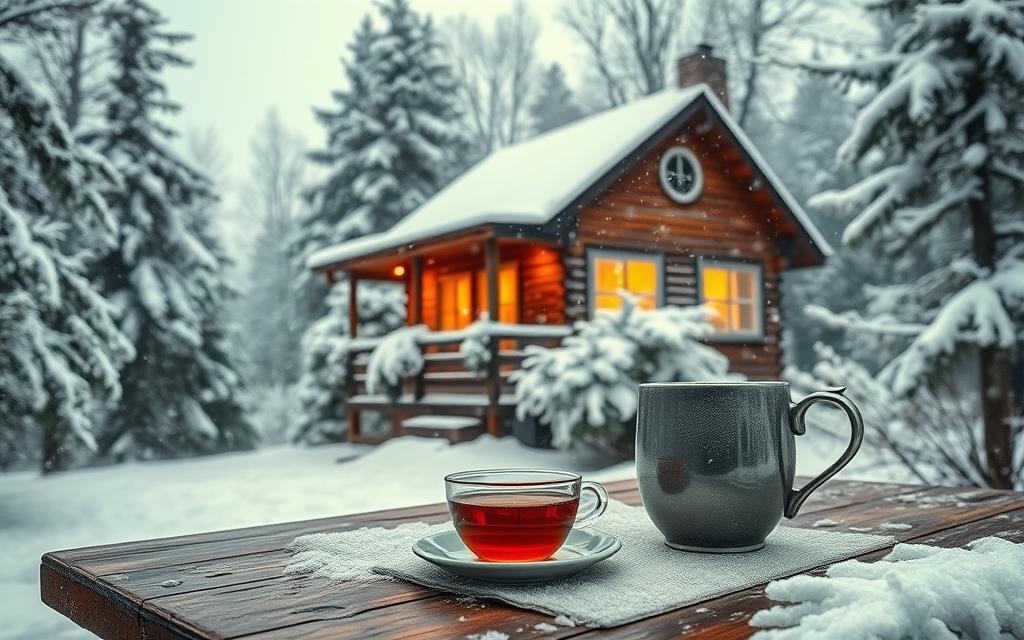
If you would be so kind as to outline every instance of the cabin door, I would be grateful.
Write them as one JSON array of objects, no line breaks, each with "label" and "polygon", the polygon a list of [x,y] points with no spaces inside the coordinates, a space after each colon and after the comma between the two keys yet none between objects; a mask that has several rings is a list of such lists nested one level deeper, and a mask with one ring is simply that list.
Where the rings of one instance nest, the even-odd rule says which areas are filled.
[{"label": "cabin door", "polygon": [[439,292],[439,328],[443,331],[456,330],[466,327],[473,321],[474,315],[473,293],[472,289],[473,283],[472,272],[465,271],[442,275],[438,278]]},{"label": "cabin door", "polygon": [[[438,318],[439,329],[443,331],[462,329],[488,312],[488,302],[486,272],[481,269],[470,271],[461,271],[438,276]],[[496,320],[506,323],[519,323],[519,282],[518,265],[515,261],[501,264],[499,272],[499,308]]]}]

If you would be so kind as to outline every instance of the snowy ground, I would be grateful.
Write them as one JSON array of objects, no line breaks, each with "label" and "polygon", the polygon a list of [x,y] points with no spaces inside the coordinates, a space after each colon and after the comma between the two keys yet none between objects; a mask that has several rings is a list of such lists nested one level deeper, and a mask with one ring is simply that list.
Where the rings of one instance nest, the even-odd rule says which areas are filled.
[{"label": "snowy ground", "polygon": [[[443,442],[407,437],[374,448],[341,445],[311,449],[272,447],[253,452],[156,463],[138,463],[68,472],[45,478],[31,472],[0,475],[0,638],[34,639],[91,637],[39,602],[38,559],[46,551],[341,514],[443,500],[442,475],[461,469],[507,467],[573,468],[598,481],[632,477],[632,463],[610,466],[564,452],[527,449],[510,438],[499,440],[485,436],[473,442],[450,447]],[[810,441],[802,437],[798,457],[798,473],[815,474],[837,456],[842,445],[831,441]],[[865,466],[870,456],[862,456],[842,477],[872,479],[888,478]]]}]

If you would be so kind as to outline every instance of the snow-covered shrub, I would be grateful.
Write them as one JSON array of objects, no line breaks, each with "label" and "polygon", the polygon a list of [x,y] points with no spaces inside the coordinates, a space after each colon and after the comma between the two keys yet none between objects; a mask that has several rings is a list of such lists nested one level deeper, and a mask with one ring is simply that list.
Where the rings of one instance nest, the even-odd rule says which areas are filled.
[{"label": "snow-covered shrub", "polygon": [[653,310],[643,310],[630,295],[621,292],[623,303],[621,310],[599,312],[593,320],[576,322],[574,334],[564,338],[559,348],[528,347],[521,370],[513,374],[518,419],[535,418],[551,427],[553,445],[564,449],[577,442],[621,452],[631,447],[631,422],[636,414],[638,385],[645,382],[691,381],[729,378],[727,357],[699,341],[712,330],[707,321],[709,311],[702,307],[663,307]]},{"label": "snow-covered shrub", "polygon": [[490,335],[487,329],[490,324],[487,318],[475,322],[465,329],[466,336],[460,345],[459,351],[463,358],[464,367],[470,372],[480,372],[485,370],[490,360]]},{"label": "snow-covered shrub", "polygon": [[[303,353],[302,374],[295,388],[301,408],[291,440],[311,444],[345,440],[347,431],[344,417],[346,368],[349,355],[350,339],[348,335],[348,282],[338,282],[329,292],[327,302],[330,311],[307,330],[303,338]],[[358,289],[359,337],[375,337],[383,335],[403,324],[405,320],[405,294],[403,288],[389,285],[364,283]]]},{"label": "snow-covered shrub", "polygon": [[424,365],[424,359],[418,339],[428,332],[426,325],[416,325],[398,329],[385,336],[372,352],[367,367],[367,377],[366,381],[367,391],[371,394],[386,394],[395,400],[401,395],[402,379],[420,374]]}]

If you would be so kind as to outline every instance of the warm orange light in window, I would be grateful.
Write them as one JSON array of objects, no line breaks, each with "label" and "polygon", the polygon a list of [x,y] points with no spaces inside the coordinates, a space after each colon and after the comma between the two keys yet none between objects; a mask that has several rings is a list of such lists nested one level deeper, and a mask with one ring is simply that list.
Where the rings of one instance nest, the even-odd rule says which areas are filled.
[{"label": "warm orange light in window", "polygon": [[625,290],[634,295],[640,307],[646,309],[656,308],[659,294],[659,269],[657,261],[647,258],[625,256],[621,258],[617,257],[594,257],[593,262],[593,303],[595,309],[616,310],[622,308],[621,299],[617,293],[621,290]]},{"label": "warm orange light in window", "polygon": [[723,269],[713,268],[705,268],[703,272],[703,291],[705,298],[714,299],[725,300],[729,298],[729,289],[728,280],[729,272]]},{"label": "warm orange light in window", "polygon": [[760,330],[760,301],[758,272],[742,265],[734,267],[725,266],[713,267],[707,266],[702,268],[701,283],[703,303],[715,311],[716,315],[709,320],[712,325],[719,334],[757,334]]},{"label": "warm orange light in window", "polygon": [[621,306],[622,300],[617,294],[596,294],[594,303],[595,309],[618,310]]},{"label": "warm orange light in window", "polygon": [[657,269],[655,263],[642,261],[629,261],[627,265],[628,281],[629,289],[632,293],[642,295],[654,295],[657,290]]},{"label": "warm orange light in window", "polygon": [[400,277],[404,275],[406,271],[404,266],[398,265],[393,268],[393,273],[396,277]]},{"label": "warm orange light in window", "polygon": [[599,258],[595,260],[595,270],[596,288],[600,291],[615,291],[625,286],[625,274],[624,263],[620,260]]}]

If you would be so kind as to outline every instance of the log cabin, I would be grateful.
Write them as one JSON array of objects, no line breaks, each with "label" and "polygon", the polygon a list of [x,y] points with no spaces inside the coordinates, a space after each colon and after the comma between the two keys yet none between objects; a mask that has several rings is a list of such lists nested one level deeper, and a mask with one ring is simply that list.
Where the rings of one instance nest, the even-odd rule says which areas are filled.
[{"label": "log cabin", "polygon": [[[347,417],[350,440],[372,442],[398,434],[436,435],[458,442],[486,431],[499,436],[511,431],[533,444],[543,440],[543,427],[516,420],[508,377],[522,359],[524,344],[556,345],[576,321],[621,304],[617,291],[628,290],[645,306],[706,304],[717,311],[709,341],[729,358],[733,369],[753,379],[774,379],[781,374],[780,274],[786,270],[820,265],[830,247],[729,113],[724,62],[704,44],[677,62],[678,85],[561,127],[514,146],[495,151],[387,231],[322,249],[309,256],[308,265],[332,281],[346,277],[350,281],[349,334],[356,337],[359,324],[355,297],[360,281],[396,281],[406,286],[409,325],[425,324],[434,333],[424,346],[425,366],[398,399],[367,394],[365,368],[374,341],[356,342],[348,362]],[[465,369],[456,350],[464,329],[482,316],[492,318],[489,365],[484,373]],[[366,428],[368,415],[387,426],[386,434]]]}]

